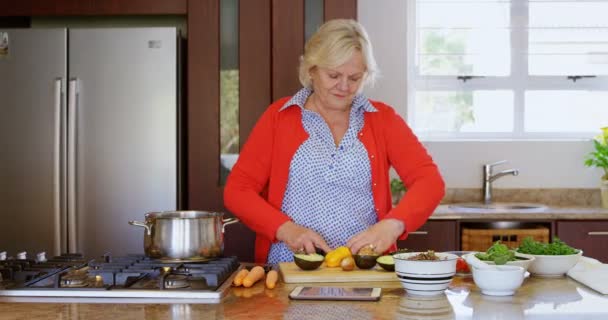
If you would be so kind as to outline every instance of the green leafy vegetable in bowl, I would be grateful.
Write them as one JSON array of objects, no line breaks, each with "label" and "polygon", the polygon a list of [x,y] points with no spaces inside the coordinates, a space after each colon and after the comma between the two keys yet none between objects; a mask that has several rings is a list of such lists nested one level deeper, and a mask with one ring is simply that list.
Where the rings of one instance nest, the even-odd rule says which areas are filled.
[{"label": "green leafy vegetable in bowl", "polygon": [[510,250],[507,246],[497,241],[484,253],[480,252],[475,254],[478,259],[484,261],[493,261],[497,265],[503,265],[510,261],[515,261],[516,259],[514,251]]},{"label": "green leafy vegetable in bowl", "polygon": [[556,237],[552,243],[545,243],[536,241],[531,237],[526,237],[522,242],[517,250],[518,252],[526,254],[541,255],[570,255],[575,254],[580,251],[569,246],[565,243]]}]

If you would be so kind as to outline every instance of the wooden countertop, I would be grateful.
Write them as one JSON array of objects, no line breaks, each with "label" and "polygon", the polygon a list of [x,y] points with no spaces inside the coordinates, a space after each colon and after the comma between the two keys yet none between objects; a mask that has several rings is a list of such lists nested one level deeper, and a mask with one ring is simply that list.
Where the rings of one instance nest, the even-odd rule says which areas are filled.
[{"label": "wooden countertop", "polygon": [[231,288],[220,304],[175,303],[136,303],[112,302],[97,299],[92,303],[75,303],[60,299],[53,302],[40,299],[29,302],[6,302],[8,298],[0,298],[0,319],[7,319],[167,319],[371,319],[507,319],[514,320],[529,317],[557,320],[562,319],[608,319],[608,295],[604,296],[569,278],[548,279],[528,278],[513,297],[493,297],[481,295],[471,277],[455,277],[445,295],[435,299],[424,299],[408,297],[398,282],[386,282],[347,284],[333,284],[337,286],[382,286],[383,290],[381,301],[375,302],[291,301],[288,297],[289,292],[298,285],[279,283],[274,290],[265,289],[263,283],[258,283],[251,288]]},{"label": "wooden countertop", "polygon": [[475,220],[479,219],[488,220],[604,220],[608,219],[608,209],[593,207],[577,207],[549,206],[541,212],[534,211],[528,212],[515,209],[503,210],[490,210],[476,209],[470,210],[454,209],[448,204],[443,204],[438,207],[430,218],[434,220]]}]

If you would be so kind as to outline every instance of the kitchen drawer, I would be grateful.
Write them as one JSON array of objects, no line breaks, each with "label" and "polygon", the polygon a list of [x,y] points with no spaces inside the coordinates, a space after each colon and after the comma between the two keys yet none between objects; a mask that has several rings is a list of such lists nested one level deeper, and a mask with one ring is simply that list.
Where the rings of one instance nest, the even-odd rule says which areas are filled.
[{"label": "kitchen drawer", "polygon": [[608,263],[608,221],[603,220],[601,221],[557,221],[556,226],[556,236],[569,245],[583,250],[583,255],[597,259],[604,263]]},{"label": "kitchen drawer", "polygon": [[406,248],[412,251],[419,251],[434,250],[438,252],[445,251],[453,251],[458,249],[458,242],[456,229],[457,225],[456,221],[433,220],[429,220],[418,230],[409,234],[408,239],[398,241],[397,244],[399,248]]}]

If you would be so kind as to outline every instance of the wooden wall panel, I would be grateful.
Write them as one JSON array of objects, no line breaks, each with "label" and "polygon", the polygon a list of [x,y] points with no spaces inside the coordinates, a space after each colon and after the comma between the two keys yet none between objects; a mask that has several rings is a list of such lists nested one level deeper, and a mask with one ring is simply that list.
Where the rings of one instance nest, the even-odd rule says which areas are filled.
[{"label": "wooden wall panel", "polygon": [[219,186],[220,150],[219,108],[220,102],[219,79],[219,0],[188,0],[188,61],[187,126],[187,180],[186,184],[188,189],[187,209],[216,210],[222,210],[222,190]]},{"label": "wooden wall panel", "polygon": [[[258,119],[271,102],[271,0],[240,0],[239,5],[239,139],[242,147]],[[254,261],[254,255],[255,233],[242,223],[226,227],[225,236],[225,255],[236,255],[240,261]]]},{"label": "wooden wall panel", "polygon": [[124,15],[179,14],[186,14],[188,0],[51,0],[0,0],[0,16],[58,16],[89,15]]},{"label": "wooden wall panel", "polygon": [[272,101],[271,90],[271,14],[271,0],[241,0],[239,10],[239,77],[240,81],[239,86],[240,90],[239,103],[239,120],[240,144],[243,145],[257,120]]},{"label": "wooden wall panel", "polygon": [[299,59],[303,52],[304,44],[304,0],[292,0],[288,1],[280,0],[273,0],[272,5],[272,94],[273,100],[286,96],[293,95],[301,86],[298,79],[297,72],[299,63]]},{"label": "wooden wall panel", "polygon": [[339,18],[344,18],[357,19],[357,0],[324,0],[324,21]]}]

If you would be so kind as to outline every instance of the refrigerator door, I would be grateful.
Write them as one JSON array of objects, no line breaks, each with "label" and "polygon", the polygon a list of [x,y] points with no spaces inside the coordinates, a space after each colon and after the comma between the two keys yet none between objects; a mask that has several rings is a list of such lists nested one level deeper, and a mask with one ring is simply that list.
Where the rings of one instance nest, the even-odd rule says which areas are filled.
[{"label": "refrigerator door", "polygon": [[145,213],[152,211],[175,210],[177,205],[177,83],[176,28],[130,28],[126,29],[69,29],[69,74],[71,85],[78,91],[70,93],[70,119],[73,133],[68,153],[69,167],[75,174],[69,178],[73,183],[69,191],[68,234],[70,252],[81,252],[86,256],[99,256],[109,251],[114,255],[122,255],[130,253],[143,253],[143,229],[128,225],[129,220],[143,220]]},{"label": "refrigerator door", "polygon": [[37,252],[45,251],[49,254],[56,254],[65,249],[65,239],[61,230],[62,220],[61,207],[62,169],[62,125],[65,114],[62,96],[66,71],[66,30],[13,29],[15,30],[0,30],[0,40],[4,39],[7,50],[0,52],[0,216],[2,228],[0,228],[0,251],[7,251],[9,256],[14,256],[19,251],[28,251],[28,258],[34,258]]}]

